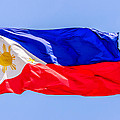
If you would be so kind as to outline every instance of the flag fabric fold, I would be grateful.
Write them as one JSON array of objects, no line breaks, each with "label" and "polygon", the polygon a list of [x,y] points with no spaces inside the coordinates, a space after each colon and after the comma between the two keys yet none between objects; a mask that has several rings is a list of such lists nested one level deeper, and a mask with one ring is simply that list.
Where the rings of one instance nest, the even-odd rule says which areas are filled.
[{"label": "flag fabric fold", "polygon": [[0,76],[0,94],[7,93],[13,93],[20,94],[27,90],[35,91],[35,92],[52,95],[71,95],[94,96],[104,96],[111,95],[120,94],[120,52],[118,48],[118,33],[113,33],[101,32],[97,30],[88,28],[67,28],[63,29],[43,30],[20,29],[12,28],[1,28],[0,31]]}]

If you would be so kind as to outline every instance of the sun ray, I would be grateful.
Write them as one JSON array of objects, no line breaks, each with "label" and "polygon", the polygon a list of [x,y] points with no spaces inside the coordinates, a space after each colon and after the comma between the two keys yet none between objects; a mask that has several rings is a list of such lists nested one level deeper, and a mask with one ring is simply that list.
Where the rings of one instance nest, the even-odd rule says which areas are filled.
[{"label": "sun ray", "polygon": [[1,57],[2,53],[0,50],[0,55]]},{"label": "sun ray", "polygon": [[14,69],[12,65],[10,65],[11,69],[13,70]]},{"label": "sun ray", "polygon": [[11,65],[15,66],[17,65],[13,64]]},{"label": "sun ray", "polygon": [[2,72],[5,73],[5,72],[7,68],[8,67],[4,66],[2,68]]},{"label": "sun ray", "polygon": [[12,60],[15,60],[15,57],[13,53],[12,58]]},{"label": "sun ray", "polygon": [[6,47],[4,43],[3,46],[3,52],[6,52]]},{"label": "sun ray", "polygon": [[15,70],[16,70],[16,66],[17,65],[13,64],[12,65],[14,69]]},{"label": "sun ray", "polygon": [[10,65],[10,66],[12,70],[16,70],[16,66],[17,65],[14,64]]},{"label": "sun ray", "polygon": [[11,51],[11,46],[9,46],[8,48],[9,54]]},{"label": "sun ray", "polygon": [[7,71],[7,67],[5,65],[5,71]]}]

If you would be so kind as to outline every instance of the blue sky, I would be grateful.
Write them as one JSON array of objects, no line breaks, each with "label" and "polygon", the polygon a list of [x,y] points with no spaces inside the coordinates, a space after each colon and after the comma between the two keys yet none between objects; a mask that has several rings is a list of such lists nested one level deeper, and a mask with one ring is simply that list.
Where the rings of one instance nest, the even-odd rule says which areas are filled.
[{"label": "blue sky", "polygon": [[[120,2],[119,0],[109,1],[111,0],[51,0],[0,0],[0,27],[12,27],[21,28],[44,29],[56,28],[69,27],[88,27],[95,28],[102,31],[113,32],[120,32],[120,14],[119,16],[120,8],[119,6]],[[93,97],[71,96],[48,96],[29,91],[25,91],[22,95],[10,94],[6,94],[0,95],[0,120],[81,120],[120,120],[120,95],[111,96],[107,97]]]}]

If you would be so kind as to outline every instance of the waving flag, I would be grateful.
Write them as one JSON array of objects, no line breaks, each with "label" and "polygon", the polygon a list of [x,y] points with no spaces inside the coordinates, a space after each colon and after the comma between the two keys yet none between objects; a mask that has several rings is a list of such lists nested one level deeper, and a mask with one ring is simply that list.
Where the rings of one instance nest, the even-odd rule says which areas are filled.
[{"label": "waving flag", "polygon": [[72,95],[95,96],[102,96],[120,94],[120,52],[118,48],[118,33],[111,33],[101,32],[97,30],[88,28],[68,28],[64,29],[42,30],[19,29],[11,28],[1,28],[0,31],[0,94],[5,93],[13,93],[20,94],[27,90],[31,90],[37,92],[45,94],[56,95]]}]

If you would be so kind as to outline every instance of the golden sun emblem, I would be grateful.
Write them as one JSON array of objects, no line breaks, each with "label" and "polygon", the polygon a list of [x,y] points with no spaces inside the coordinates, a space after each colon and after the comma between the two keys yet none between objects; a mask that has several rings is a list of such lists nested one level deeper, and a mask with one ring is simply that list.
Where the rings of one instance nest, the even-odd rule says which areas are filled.
[{"label": "golden sun emblem", "polygon": [[16,59],[15,58],[14,53],[12,56],[10,52],[11,52],[11,46],[8,47],[8,52],[7,52],[5,44],[3,44],[3,52],[2,54],[0,50],[0,65],[4,66],[2,67],[2,71],[4,74],[7,69],[7,66],[10,66],[12,70],[16,70],[16,65],[11,62],[14,62],[12,61]]}]

